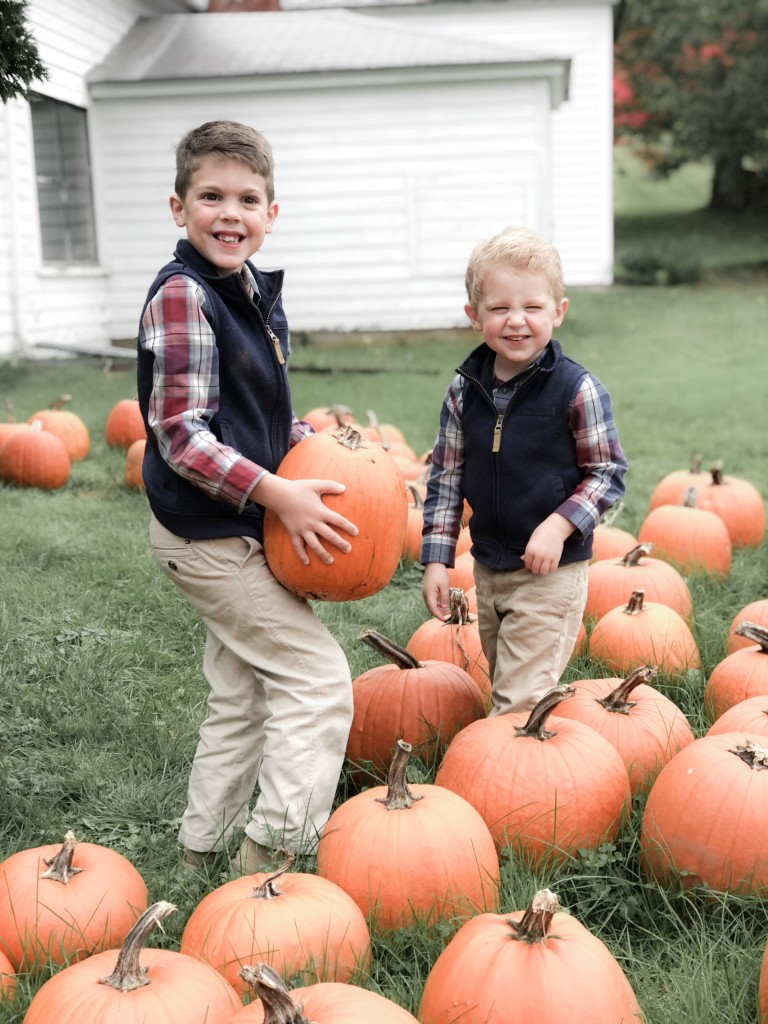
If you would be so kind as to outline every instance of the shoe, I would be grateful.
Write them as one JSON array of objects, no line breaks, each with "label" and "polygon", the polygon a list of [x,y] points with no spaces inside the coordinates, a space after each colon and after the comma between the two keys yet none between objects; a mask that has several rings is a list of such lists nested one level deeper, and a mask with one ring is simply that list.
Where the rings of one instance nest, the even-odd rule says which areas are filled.
[{"label": "shoe", "polygon": [[218,851],[195,851],[190,849],[184,848],[182,862],[182,866],[189,871],[195,871],[202,867],[211,867],[219,856]]},{"label": "shoe", "polygon": [[258,843],[246,836],[238,852],[231,862],[231,867],[236,874],[242,876],[272,870],[273,853],[271,849]]}]

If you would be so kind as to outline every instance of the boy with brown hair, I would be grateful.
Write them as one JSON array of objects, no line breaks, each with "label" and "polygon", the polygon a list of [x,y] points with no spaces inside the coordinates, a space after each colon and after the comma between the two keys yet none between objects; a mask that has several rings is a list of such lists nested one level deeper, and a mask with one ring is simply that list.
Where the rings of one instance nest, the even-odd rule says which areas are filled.
[{"label": "boy with brown hair", "polygon": [[[207,717],[200,730],[179,837],[189,869],[213,863],[237,826],[247,833],[232,865],[241,873],[253,873],[270,862],[273,849],[310,850],[329,815],[339,779],[352,715],[351,679],[345,655],[306,602],[285,590],[267,568],[262,545],[264,509],[273,508],[290,532],[297,558],[308,564],[308,549],[327,562],[348,551],[357,528],[322,502],[323,493],[341,493],[343,485],[329,480],[288,481],[274,475],[287,450],[311,431],[293,415],[287,373],[291,339],[281,301],[283,272],[259,270],[250,260],[272,230],[276,217],[271,146],[258,131],[237,122],[214,120],[188,132],[177,146],[177,173],[170,205],[175,224],[187,232],[149,289],[141,319],[138,342],[138,393],[148,435],[143,471],[151,511],[150,542],[158,566],[199,614],[207,628],[203,668],[210,687]],[[250,816],[248,807],[258,782],[259,793]]]},{"label": "boy with brown hair", "polygon": [[478,626],[491,677],[492,715],[531,709],[558,681],[572,653],[585,604],[592,532],[602,514],[623,495],[626,467],[607,391],[585,368],[566,357],[552,332],[561,325],[568,307],[559,255],[553,246],[526,228],[507,230],[479,243],[472,252],[466,275],[467,317],[484,339],[459,368],[444,398],[425,504],[422,555],[424,600],[431,614],[443,618],[449,611],[449,576],[466,499],[472,511],[469,523],[478,606]]}]

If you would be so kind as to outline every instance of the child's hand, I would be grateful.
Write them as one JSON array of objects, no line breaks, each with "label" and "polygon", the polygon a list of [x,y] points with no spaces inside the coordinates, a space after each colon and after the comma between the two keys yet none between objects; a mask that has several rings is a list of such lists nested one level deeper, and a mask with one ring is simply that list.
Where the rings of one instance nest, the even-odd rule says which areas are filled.
[{"label": "child's hand", "polygon": [[308,565],[310,561],[308,551],[312,552],[326,564],[333,564],[333,556],[324,545],[330,545],[347,554],[351,549],[350,542],[336,531],[342,531],[353,537],[357,535],[359,529],[343,516],[326,506],[322,500],[322,494],[341,494],[345,488],[343,484],[330,480],[287,480],[272,474],[265,474],[250,494],[250,498],[273,510],[279,517],[289,534],[293,548],[303,564]]},{"label": "child's hand", "polygon": [[423,596],[426,606],[433,616],[443,619],[448,615],[450,610],[449,579],[446,566],[440,563],[430,563],[426,565],[423,580]]},{"label": "child's hand", "polygon": [[536,528],[530,537],[523,556],[523,563],[528,570],[535,574],[547,574],[557,569],[561,558],[564,541],[574,532],[573,524],[557,513],[553,513]]}]

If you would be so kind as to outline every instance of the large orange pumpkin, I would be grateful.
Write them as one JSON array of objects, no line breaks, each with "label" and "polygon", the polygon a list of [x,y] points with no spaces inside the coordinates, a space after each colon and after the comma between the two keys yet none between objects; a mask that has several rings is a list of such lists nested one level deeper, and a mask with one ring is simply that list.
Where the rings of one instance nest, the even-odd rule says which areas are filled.
[{"label": "large orange pumpkin", "polygon": [[147,888],[139,872],[125,857],[106,847],[89,843],[77,843],[73,832],[68,832],[63,843],[27,849],[13,854],[0,864],[0,949],[17,969],[45,963],[47,959],[56,964],[78,959],[120,944],[147,905]]},{"label": "large orange pumpkin", "polygon": [[437,959],[426,980],[418,1010],[421,1024],[519,1024],[575,1022],[582,1024],[641,1024],[643,1017],[634,993],[620,966],[606,946],[571,915],[559,912],[558,898],[549,889],[537,892],[525,912],[480,915],[462,925]]},{"label": "large orange pumpkin", "polygon": [[768,598],[763,598],[749,603],[739,610],[731,621],[727,639],[727,653],[733,653],[737,650],[753,645],[754,641],[736,632],[737,627],[743,622],[751,622],[768,628]]},{"label": "large orange pumpkin", "polygon": [[332,601],[356,600],[377,593],[391,580],[401,556],[407,519],[407,500],[403,478],[390,456],[379,445],[363,441],[358,432],[348,427],[335,432],[310,435],[290,450],[276,473],[287,479],[328,479],[344,483],[345,491],[341,494],[327,494],[322,497],[328,506],[342,514],[358,527],[359,534],[350,539],[352,549],[348,554],[334,553],[334,562],[328,566],[310,552],[310,564],[305,566],[297,557],[287,531],[275,513],[267,509],[264,523],[264,552],[271,571],[286,588],[304,597]]},{"label": "large orange pumpkin", "polygon": [[590,656],[602,662],[613,671],[624,674],[645,665],[650,665],[667,674],[685,673],[692,669],[701,669],[701,657],[691,630],[679,614],[664,604],[644,601],[643,590],[635,590],[625,606],[614,608],[599,619],[589,636],[588,651]]},{"label": "large orange pumpkin", "polygon": [[[366,629],[358,637],[391,663],[375,667],[364,672],[353,681],[353,719],[347,745],[347,756],[353,765],[371,764],[375,779],[386,776],[399,738],[411,744],[427,766],[433,763],[441,750],[459,730],[485,714],[484,700],[473,678],[458,665],[441,661],[421,661],[377,631]],[[359,785],[369,776],[367,770],[353,773]]]},{"label": "large orange pumpkin", "polygon": [[685,747],[666,764],[650,790],[642,819],[640,844],[644,870],[663,885],[675,884],[685,888],[705,886],[720,892],[750,893],[764,897],[768,894],[768,749],[763,739],[739,731],[704,736]]},{"label": "large orange pumpkin", "polygon": [[276,972],[264,964],[245,965],[239,974],[254,990],[258,998],[237,1012],[227,1024],[305,1024],[308,1020],[316,1024],[417,1024],[416,1018],[397,1004],[377,993],[354,985],[331,982],[319,983],[306,987],[289,990]]},{"label": "large orange pumpkin", "polygon": [[647,790],[663,766],[676,752],[695,739],[689,722],[677,705],[649,684],[658,672],[653,667],[642,666],[623,679],[616,678],[582,679],[570,684],[574,691],[573,697],[558,706],[558,716],[578,720],[596,730],[617,749],[627,767],[633,794]]},{"label": "large orange pumpkin", "polygon": [[24,1019],[25,1024],[49,1024],[63,1018],[88,1024],[115,1021],[128,1024],[227,1024],[238,1006],[235,990],[210,966],[172,950],[142,947],[152,928],[177,908],[164,901],[152,905],[139,919],[126,938],[121,950],[111,949],[64,968],[47,980],[33,998]]},{"label": "large orange pumpkin", "polygon": [[613,608],[626,605],[633,591],[643,589],[646,600],[664,604],[672,608],[688,622],[692,616],[692,598],[685,579],[669,562],[650,556],[653,544],[638,544],[618,559],[603,559],[592,563],[588,570],[588,589],[584,615],[585,619],[598,619]]},{"label": "large orange pumpkin", "polygon": [[7,438],[0,451],[0,480],[23,487],[36,487],[48,490],[56,490],[64,486],[70,477],[71,461],[63,441],[56,435],[44,429],[40,421],[34,421],[29,430],[16,432]]},{"label": "large orange pumpkin", "polygon": [[707,482],[708,477],[702,470],[703,455],[697,453],[693,458],[690,468],[674,470],[668,473],[657,483],[652,492],[649,503],[649,511],[664,505],[680,505],[691,488],[698,489]]},{"label": "large orange pumpkin", "polygon": [[450,742],[434,781],[460,795],[475,807],[490,829],[499,850],[507,846],[536,863],[559,862],[583,847],[594,848],[617,837],[630,806],[631,794],[627,770],[617,750],[595,730],[577,721],[548,715],[573,693],[570,689],[554,689],[539,702],[528,717],[518,712],[483,719],[466,727]]},{"label": "large orange pumpkin", "polygon": [[[658,557],[669,561],[686,574],[694,573],[723,578],[729,575],[732,559],[732,546],[726,525],[714,512],[688,504],[659,506],[648,513],[638,532],[639,541],[653,543]],[[686,501],[696,500],[690,497]]]},{"label": "large orange pumpkin", "polygon": [[111,447],[119,447],[127,449],[137,440],[146,439],[146,430],[139,403],[137,399],[122,399],[115,404],[110,411],[105,422],[105,441]]},{"label": "large orange pumpkin", "polygon": [[379,933],[406,926],[416,920],[430,923],[497,908],[500,867],[493,839],[479,813],[464,799],[441,786],[426,784],[406,785],[406,770],[411,746],[400,740],[391,766],[388,786],[373,787],[346,800],[333,813],[322,832],[317,851],[317,872],[348,892]]},{"label": "large orange pumpkin", "polygon": [[750,639],[753,644],[728,655],[713,668],[706,685],[704,695],[705,709],[711,721],[717,719],[728,709],[747,698],[760,695],[768,695],[768,628],[749,622],[742,622],[736,628],[737,635]]},{"label": "large orange pumpkin", "polygon": [[726,527],[734,549],[745,547],[759,547],[765,535],[766,525],[765,504],[762,495],[752,483],[742,478],[724,475],[719,464],[712,467],[710,483],[696,490],[696,506],[713,512],[722,520]]},{"label": "large orange pumpkin", "polygon": [[740,732],[756,737],[762,737],[768,742],[768,694],[761,694],[742,700],[725,710],[713,723],[707,731],[707,736],[726,732]]},{"label": "large orange pumpkin", "polygon": [[62,441],[71,462],[81,461],[87,456],[90,448],[90,434],[83,420],[76,414],[64,407],[71,399],[72,395],[62,395],[47,409],[40,410],[28,417],[27,423],[32,424],[37,420],[41,423],[44,430],[54,434]]},{"label": "large orange pumpkin", "polygon": [[416,629],[406,644],[406,650],[421,661],[442,661],[456,664],[470,675],[484,696],[486,706],[491,707],[491,686],[488,663],[482,648],[476,615],[470,613],[464,591],[458,587],[450,587],[450,611],[445,620],[434,617],[427,620]]},{"label": "large orange pumpkin", "polygon": [[266,962],[287,977],[301,975],[308,983],[319,980],[349,982],[357,973],[366,971],[370,958],[370,934],[362,913],[350,896],[333,882],[314,874],[288,871],[289,861],[275,873],[260,873],[231,880],[206,895],[192,912],[181,935],[180,952],[209,963],[243,996],[249,987],[237,973],[243,965],[258,961]]}]

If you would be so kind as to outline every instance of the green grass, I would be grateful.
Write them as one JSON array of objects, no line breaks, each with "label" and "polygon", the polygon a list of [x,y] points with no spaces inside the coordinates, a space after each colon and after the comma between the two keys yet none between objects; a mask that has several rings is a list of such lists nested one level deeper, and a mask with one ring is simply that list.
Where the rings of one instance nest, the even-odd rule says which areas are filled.
[{"label": "green grass", "polygon": [[[153,942],[175,949],[190,910],[225,874],[190,876],[179,870],[176,834],[199,724],[205,712],[206,686],[200,671],[203,632],[196,618],[156,569],[148,550],[146,500],[122,484],[123,453],[106,448],[102,427],[113,403],[134,393],[133,368],[103,370],[85,359],[50,364],[0,363],[0,400],[10,398],[21,420],[67,391],[92,434],[92,451],[56,494],[0,486],[0,563],[3,567],[0,644],[0,859],[22,848],[58,841],[70,827],[80,839],[107,844],[132,859],[148,883],[150,900],[168,899],[179,908]],[[617,182],[618,246],[637,236],[634,218],[657,196],[659,230],[674,238],[688,217],[723,260],[701,284],[661,288],[620,288],[575,290],[561,337],[566,349],[604,381],[611,393],[631,471],[621,526],[638,529],[653,485],[665,472],[688,465],[695,452],[723,461],[726,473],[747,477],[765,493],[768,436],[764,397],[765,241],[744,220],[734,219],[726,247],[719,222],[698,208],[674,212],[690,190],[673,181],[675,202],[628,174]],[[766,936],[765,907],[755,899],[726,896],[704,900],[661,889],[643,876],[639,866],[638,835],[643,801],[638,798],[622,838],[546,873],[504,858],[502,888],[503,910],[523,909],[536,887],[555,888],[563,906],[608,943],[635,988],[649,1024],[755,1024],[758,973]],[[297,412],[339,401],[402,427],[417,452],[432,446],[441,396],[454,368],[476,337],[467,331],[296,344],[292,385]],[[418,568],[402,564],[387,589],[353,605],[319,605],[317,609],[344,647],[355,675],[377,662],[374,653],[355,638],[362,627],[376,628],[402,644],[425,618]],[[748,601],[768,596],[766,544],[757,551],[737,552],[730,578],[723,583],[691,578],[697,637],[707,675],[722,656],[730,618]],[[376,939],[369,986],[415,1012],[426,973],[453,929],[448,925],[432,931],[416,926]],[[686,712],[697,735],[705,731],[701,677],[658,684]],[[30,998],[49,971],[22,977],[16,1002],[0,1007],[0,1024],[20,1024]],[[569,679],[604,671],[581,658],[568,668]],[[750,269],[733,270],[732,254],[740,249]],[[344,774],[337,799],[350,791]]]}]

